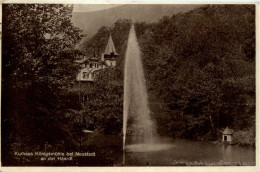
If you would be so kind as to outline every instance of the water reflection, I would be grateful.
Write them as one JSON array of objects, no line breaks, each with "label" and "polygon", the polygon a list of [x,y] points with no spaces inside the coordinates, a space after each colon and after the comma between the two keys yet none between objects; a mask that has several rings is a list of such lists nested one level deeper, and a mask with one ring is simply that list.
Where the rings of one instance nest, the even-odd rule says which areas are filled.
[{"label": "water reflection", "polygon": [[255,162],[255,148],[245,148],[231,145],[213,144],[202,142],[186,140],[178,139],[172,139],[168,137],[161,137],[157,138],[155,142],[147,142],[151,138],[133,137],[127,140],[126,164],[131,166],[132,165],[145,165],[148,161],[150,165],[155,165],[153,166],[164,165],[168,165],[175,160],[182,160],[190,162],[195,162],[193,161],[201,162],[217,162],[221,161],[236,162],[241,162],[250,163]]},{"label": "water reflection", "polygon": [[[250,163],[255,162],[255,148],[245,148],[237,146],[232,145],[212,144],[203,142],[186,140],[180,139],[173,139],[169,137],[157,137],[156,139],[152,139],[148,137],[132,137],[129,136],[126,141],[126,151],[125,162],[126,166],[146,166],[148,161],[150,166],[166,166],[170,165],[173,161],[198,162],[207,162],[212,163],[221,161],[228,162],[233,162]],[[122,157],[123,153],[122,148],[122,143],[123,141],[122,136],[108,135],[97,135],[90,139],[89,139],[88,143],[85,148],[85,151],[91,152],[96,152],[97,156],[93,159],[88,158],[83,160],[82,164],[87,165],[109,165],[122,164]]]}]

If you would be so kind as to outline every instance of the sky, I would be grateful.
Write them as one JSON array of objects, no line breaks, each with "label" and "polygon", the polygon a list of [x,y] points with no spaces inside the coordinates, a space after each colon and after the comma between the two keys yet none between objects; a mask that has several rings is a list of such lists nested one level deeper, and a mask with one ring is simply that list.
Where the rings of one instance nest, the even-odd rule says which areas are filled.
[{"label": "sky", "polygon": [[116,4],[75,4],[74,7],[73,11],[76,12],[89,12],[101,10],[110,8],[115,7],[120,5]]}]

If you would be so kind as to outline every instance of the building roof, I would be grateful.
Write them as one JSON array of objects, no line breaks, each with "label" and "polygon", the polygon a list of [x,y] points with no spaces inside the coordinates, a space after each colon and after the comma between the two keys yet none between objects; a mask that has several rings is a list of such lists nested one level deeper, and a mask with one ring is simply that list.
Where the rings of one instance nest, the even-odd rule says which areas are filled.
[{"label": "building roof", "polygon": [[105,50],[104,55],[109,55],[113,54],[116,55],[120,55],[116,52],[115,48],[112,38],[111,33],[108,41],[108,43]]},{"label": "building roof", "polygon": [[73,62],[80,64],[87,62],[88,61],[89,61],[90,58],[81,58],[83,59],[78,59]]},{"label": "building roof", "polygon": [[86,58],[77,60],[75,60],[75,63],[80,64],[94,62],[99,63],[103,63],[101,60],[96,57],[90,57]]},{"label": "building roof", "polygon": [[226,127],[222,134],[224,135],[228,135],[233,134],[233,131],[227,127]]}]

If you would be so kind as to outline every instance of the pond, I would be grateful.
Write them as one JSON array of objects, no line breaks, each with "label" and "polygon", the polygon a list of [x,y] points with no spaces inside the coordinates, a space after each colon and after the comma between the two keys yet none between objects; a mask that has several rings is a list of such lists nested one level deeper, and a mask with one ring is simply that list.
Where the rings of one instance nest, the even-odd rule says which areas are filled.
[{"label": "pond", "polygon": [[193,141],[181,139],[174,139],[167,137],[161,137],[157,139],[154,144],[142,144],[146,142],[147,138],[140,138],[129,138],[129,144],[130,150],[126,154],[126,165],[144,165],[148,163],[153,166],[170,165],[174,161],[182,161],[189,162],[200,161],[208,163],[212,163],[221,161],[228,162],[239,162],[243,163],[251,164],[255,162],[255,148],[245,148],[232,145],[214,144],[198,141]]},{"label": "pond", "polygon": [[[148,164],[151,166],[166,166],[170,165],[174,161],[196,162],[212,163],[221,161],[226,162],[238,162],[248,164],[255,164],[255,148],[246,148],[232,145],[214,144],[203,142],[197,141],[193,141],[181,139],[175,139],[168,137],[159,137],[155,139],[150,137],[145,137],[140,136],[138,137],[127,137],[126,143],[125,164],[127,166],[145,166]],[[110,135],[98,135],[89,140],[88,148],[94,149],[98,149],[96,160],[100,161],[97,163],[96,161],[95,165],[109,165],[118,165],[122,164],[123,159],[122,142],[122,137],[118,136]]]}]

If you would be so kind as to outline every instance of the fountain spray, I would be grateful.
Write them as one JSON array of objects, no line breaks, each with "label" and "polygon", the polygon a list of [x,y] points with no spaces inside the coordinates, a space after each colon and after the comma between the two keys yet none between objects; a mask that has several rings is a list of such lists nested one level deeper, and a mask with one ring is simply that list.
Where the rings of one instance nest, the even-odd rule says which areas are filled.
[{"label": "fountain spray", "polygon": [[140,49],[137,40],[134,24],[132,24],[129,34],[126,55],[125,59],[124,74],[124,92],[123,115],[123,164],[125,164],[125,156],[126,142],[127,122],[129,117],[135,120],[131,125],[131,130],[133,130],[131,134],[136,135],[150,135],[155,133],[155,128],[152,121],[150,117],[150,110],[148,104],[148,99],[143,68]]}]

